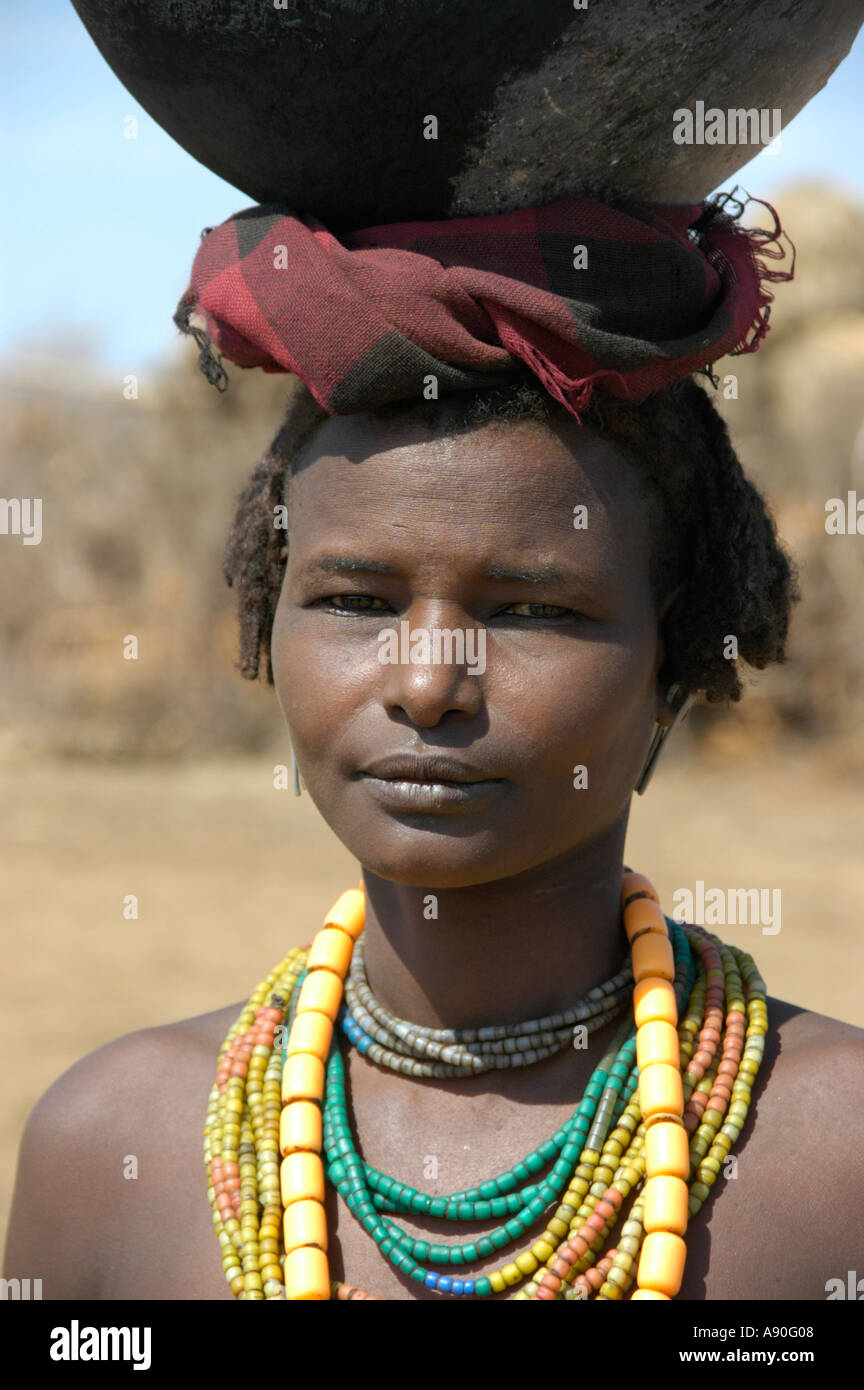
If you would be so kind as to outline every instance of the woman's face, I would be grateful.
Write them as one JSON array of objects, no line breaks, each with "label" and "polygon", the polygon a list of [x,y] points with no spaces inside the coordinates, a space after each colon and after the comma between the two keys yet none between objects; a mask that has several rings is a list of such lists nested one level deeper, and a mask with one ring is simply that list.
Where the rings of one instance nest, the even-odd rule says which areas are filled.
[{"label": "woman's face", "polygon": [[[436,438],[422,426],[357,415],[329,418],[309,443],[291,485],[289,558],[271,639],[275,684],[304,782],[326,822],[363,867],[394,882],[441,888],[477,885],[537,868],[586,847],[622,822],[658,715],[669,715],[656,682],[663,656],[649,580],[649,512],[632,469],[610,443],[576,422],[487,424],[453,438]],[[435,769],[435,755],[459,765]]]}]

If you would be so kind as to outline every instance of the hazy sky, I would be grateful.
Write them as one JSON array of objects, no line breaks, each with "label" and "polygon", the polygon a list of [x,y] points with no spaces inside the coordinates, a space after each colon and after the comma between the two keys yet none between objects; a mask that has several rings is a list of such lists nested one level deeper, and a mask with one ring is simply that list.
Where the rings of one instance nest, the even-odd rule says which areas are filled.
[{"label": "hazy sky", "polygon": [[[120,373],[147,370],[169,354],[179,337],[170,318],[186,282],[203,226],[219,223],[252,201],[196,163],[149,118],[114,77],[67,0],[42,0],[37,4],[0,0],[0,97],[4,197],[0,220],[4,294],[0,310],[0,351],[56,349],[67,331],[72,356],[90,353],[94,361]],[[826,87],[783,132],[780,153],[759,155],[735,178],[754,195],[764,195],[802,177],[820,176],[843,182],[864,200],[864,127],[861,92],[864,81],[864,33]],[[138,116],[138,139],[123,139],[123,120],[132,113]]]}]

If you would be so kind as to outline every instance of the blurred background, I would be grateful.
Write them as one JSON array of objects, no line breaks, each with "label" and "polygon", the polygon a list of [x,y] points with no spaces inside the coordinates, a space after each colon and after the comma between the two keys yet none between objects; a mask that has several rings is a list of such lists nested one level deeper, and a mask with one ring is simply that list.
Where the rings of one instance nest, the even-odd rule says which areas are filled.
[{"label": "blurred background", "polygon": [[[174,145],[121,88],[67,3],[50,0],[34,9],[2,8],[3,165],[3,300],[0,336],[0,496],[43,498],[43,542],[2,536],[0,747],[3,1103],[0,1124],[0,1212],[7,1209],[18,1138],[34,1100],[76,1059],[122,1033],[240,1002],[290,945],[308,940],[331,901],[359,872],[308,800],[274,788],[273,766],[288,761],[288,745],[273,691],[236,673],[233,599],[221,576],[222,552],[236,494],[278,427],[290,389],[287,378],[229,368],[231,389],[220,396],[195,369],[196,350],[171,324],[202,230],[249,203]],[[771,936],[756,926],[718,928],[720,935],[753,953],[774,995],[864,1027],[863,948],[858,916],[864,760],[864,536],[825,534],[826,501],[864,492],[864,126],[861,119],[864,43],[861,37],[827,86],[783,133],[781,150],[763,152],[736,179],[744,188],[773,202],[798,249],[796,280],[778,287],[771,331],[759,353],[721,362],[718,399],[746,468],[767,494],[799,568],[802,592],[785,667],[749,675],[745,699],[731,710],[698,709],[672,741],[646,797],[635,799],[627,858],[653,878],[665,900],[680,886],[781,888],[783,930]],[[121,656],[126,634],[139,638],[139,660]],[[122,915],[128,894],[138,897],[138,919]]]}]

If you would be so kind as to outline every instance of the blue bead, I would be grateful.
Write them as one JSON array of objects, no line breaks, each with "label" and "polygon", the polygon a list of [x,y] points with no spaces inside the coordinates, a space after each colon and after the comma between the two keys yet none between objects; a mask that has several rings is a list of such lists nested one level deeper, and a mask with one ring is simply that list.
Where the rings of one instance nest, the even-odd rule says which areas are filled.
[{"label": "blue bead", "polygon": [[436,1289],[438,1284],[438,1276],[431,1271],[426,1274],[425,1282],[425,1286],[430,1289]]},{"label": "blue bead", "polygon": [[464,1290],[464,1281],[458,1278],[453,1278],[452,1283],[452,1293],[455,1295],[462,1295]]},{"label": "blue bead", "polygon": [[470,1279],[463,1282],[463,1295],[474,1295],[474,1279]]},{"label": "blue bead", "polygon": [[438,1277],[437,1287],[439,1291],[443,1293],[447,1293],[451,1292],[451,1288],[453,1281],[450,1276],[442,1275]]},{"label": "blue bead", "polygon": [[365,1054],[367,1052],[372,1039],[364,1038],[357,1043],[358,1050],[361,1054]]}]

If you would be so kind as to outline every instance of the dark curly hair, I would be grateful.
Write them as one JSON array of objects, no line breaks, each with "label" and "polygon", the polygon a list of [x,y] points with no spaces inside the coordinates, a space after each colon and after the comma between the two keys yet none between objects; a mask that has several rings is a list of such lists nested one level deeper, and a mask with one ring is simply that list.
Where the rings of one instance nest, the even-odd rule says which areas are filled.
[{"label": "dark curly hair", "polygon": [[[679,589],[661,624],[666,655],[661,678],[693,693],[702,691],[709,702],[740,699],[742,686],[736,662],[723,654],[727,637],[736,637],[738,656],[756,669],[783,660],[790,613],[798,594],[793,568],[777,537],[775,523],[762,495],[744,475],[723,421],[705,390],[690,377],[636,405],[597,395],[580,418],[614,444],[634,466],[650,504],[653,545],[651,580],[655,603]],[[238,595],[240,630],[240,672],[249,679],[257,678],[263,658],[268,683],[274,683],[269,641],[287,560],[286,530],[274,527],[274,507],[286,503],[293,459],[328,415],[298,381],[282,426],[240,495],[225,554],[224,575]],[[416,420],[456,435],[488,422],[550,421],[571,415],[531,376],[512,385],[454,393],[432,401],[413,399],[386,404],[368,413],[380,420]]]}]

